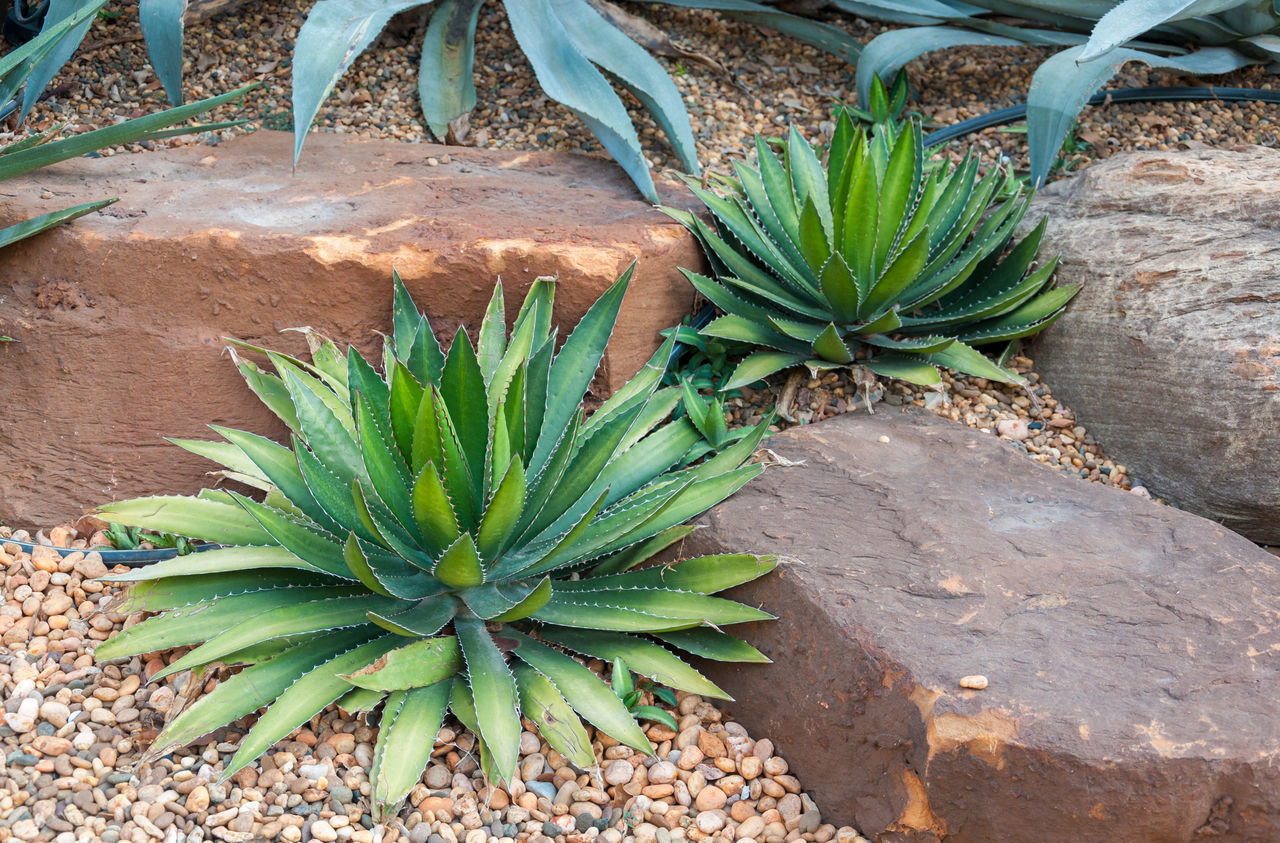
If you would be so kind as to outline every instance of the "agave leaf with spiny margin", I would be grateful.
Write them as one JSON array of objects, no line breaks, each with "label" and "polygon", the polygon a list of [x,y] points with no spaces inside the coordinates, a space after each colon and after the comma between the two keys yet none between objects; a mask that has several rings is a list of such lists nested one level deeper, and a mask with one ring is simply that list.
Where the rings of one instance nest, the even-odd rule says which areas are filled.
[{"label": "agave leaf with spiny margin", "polygon": [[768,424],[711,445],[686,419],[670,420],[681,390],[661,387],[672,341],[587,419],[581,405],[612,331],[631,273],[630,269],[588,311],[558,352],[551,322],[554,286],[548,278],[534,281],[508,336],[499,284],[475,344],[462,330],[444,350],[398,278],[382,373],[352,350],[344,358],[333,344],[311,334],[312,362],[271,353],[271,372],[240,361],[249,383],[291,430],[289,445],[215,425],[221,443],[176,441],[267,490],[261,502],[230,491],[204,491],[200,496],[143,498],[103,506],[100,514],[122,524],[156,528],[219,543],[224,547],[113,576],[130,584],[126,609],[161,613],[118,634],[96,650],[103,660],[195,644],[163,673],[219,662],[248,666],[171,721],[156,739],[153,755],[180,745],[265,706],[224,775],[228,777],[332,702],[365,710],[383,704],[372,769],[374,806],[380,815],[395,811],[429,761],[433,738],[448,710],[477,731],[486,770],[505,780],[515,775],[522,714],[538,724],[550,745],[580,767],[596,761],[582,720],[643,752],[652,748],[630,712],[582,659],[623,657],[639,671],[673,687],[710,696],[725,696],[678,652],[757,662],[764,656],[721,628],[772,616],[714,594],[770,572],[776,560],[746,555],[708,556],[650,568],[642,564],[689,532],[680,524],[722,500],[762,470],[744,466]]},{"label": "agave leaf with spiny margin", "polygon": [[[757,164],[736,163],[736,178],[721,177],[719,192],[689,180],[690,188],[712,214],[713,226],[688,211],[665,208],[699,237],[713,269],[714,278],[684,271],[693,286],[722,312],[701,333],[757,351],[744,358],[722,389],[741,387],[788,367],[804,364],[815,370],[861,362],[880,375],[932,386],[940,381],[939,366],[998,381],[1019,382],[1019,377],[976,351],[973,346],[1014,340],[1040,332],[1058,317],[1077,287],[1051,287],[1056,258],[1034,268],[1045,221],[1016,244],[1013,236],[1031,198],[1008,174],[996,169],[979,178],[977,161],[970,157],[953,167],[943,162],[926,162],[920,123],[913,119],[899,129],[888,123],[870,137],[845,110],[840,116],[824,163],[794,127],[778,154],[761,137],[756,138]],[[997,203],[998,191],[1012,197]]]}]

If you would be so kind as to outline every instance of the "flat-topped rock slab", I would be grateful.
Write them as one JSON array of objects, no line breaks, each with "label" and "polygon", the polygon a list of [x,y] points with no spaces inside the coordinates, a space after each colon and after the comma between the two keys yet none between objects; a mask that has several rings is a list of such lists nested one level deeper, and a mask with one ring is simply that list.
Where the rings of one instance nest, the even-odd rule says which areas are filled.
[{"label": "flat-topped rock slab", "polygon": [[451,335],[460,321],[477,328],[495,281],[502,278],[512,319],[529,284],[539,274],[559,277],[555,316],[564,336],[601,292],[634,260],[639,264],[597,381],[606,393],[639,369],[661,342],[659,331],[679,322],[692,301],[692,290],[676,268],[702,266],[697,245],[681,226],[638,198],[626,176],[611,161],[561,153],[519,153],[347,139],[326,133],[310,136],[296,174],[291,174],[292,135],[263,131],[220,144],[65,163],[7,182],[0,198],[0,224],[101,198],[118,195],[118,204],[0,253],[5,294],[0,304],[0,331],[21,341],[0,346],[5,396],[0,409],[0,520],[20,524],[53,524],[102,502],[141,494],[194,491],[204,485],[210,465],[162,441],[165,436],[204,438],[208,422],[271,434],[283,432],[243,385],[223,349],[225,335],[296,353],[306,349],[301,336],[278,331],[305,325],[368,350],[390,326],[392,269],[397,270],[442,335]]},{"label": "flat-topped rock slab", "polygon": [[[1180,841],[1203,835],[1230,840],[1280,840],[1280,560],[1217,524],[1130,494],[1060,474],[1033,462],[993,436],[928,415],[880,409],[792,429],[771,439],[770,448],[798,465],[772,468],[702,519],[708,526],[687,539],[683,554],[731,550],[782,554],[788,564],[733,595],[776,613],[781,619],[739,631],[776,661],[771,666],[715,665],[709,674],[737,699],[732,712],[752,729],[768,731],[832,823],[849,822],[878,839],[937,839],[973,841]],[[966,690],[959,680],[976,674],[988,678],[986,690]]]}]

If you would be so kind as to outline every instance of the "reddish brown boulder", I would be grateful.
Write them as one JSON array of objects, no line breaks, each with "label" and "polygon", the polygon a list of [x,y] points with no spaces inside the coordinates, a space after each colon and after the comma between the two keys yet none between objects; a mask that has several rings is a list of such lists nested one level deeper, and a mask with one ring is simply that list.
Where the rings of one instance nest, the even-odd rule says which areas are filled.
[{"label": "reddish brown boulder", "polygon": [[[1232,840],[1280,840],[1280,564],[1257,546],[1205,519],[1041,467],[990,435],[930,416],[883,410],[791,429],[769,443],[774,452],[801,465],[773,468],[702,519],[710,525],[687,539],[683,552],[755,551],[781,554],[786,562],[774,575],[741,588],[734,596],[778,613],[780,620],[738,630],[775,660],[773,665],[715,665],[708,674],[737,699],[731,710],[752,732],[770,735],[830,822],[851,824],[880,840],[1031,841],[1182,841],[1205,835]],[[986,690],[966,690],[959,682],[975,673],[988,679]]]},{"label": "reddish brown boulder", "polygon": [[95,504],[145,493],[190,492],[204,485],[209,464],[163,442],[163,436],[204,438],[207,422],[277,433],[273,420],[244,387],[222,347],[224,335],[301,353],[302,338],[279,330],[304,325],[367,348],[390,326],[391,272],[398,269],[420,306],[450,333],[461,320],[477,326],[496,279],[503,278],[511,319],[533,277],[558,276],[556,315],[563,336],[596,297],[634,260],[640,261],[599,377],[603,391],[617,386],[642,366],[660,341],[659,331],[679,321],[693,297],[677,266],[700,267],[698,248],[682,227],[634,196],[634,189],[616,166],[606,160],[556,153],[513,153],[386,142],[355,142],[324,133],[311,136],[297,174],[290,175],[291,135],[260,132],[219,145],[65,163],[7,183],[0,201],[0,224],[107,195],[122,200],[104,211],[0,253],[0,273],[6,288],[0,308],[0,331],[21,341],[0,346],[6,400],[0,403],[0,521],[41,525],[73,517]]}]

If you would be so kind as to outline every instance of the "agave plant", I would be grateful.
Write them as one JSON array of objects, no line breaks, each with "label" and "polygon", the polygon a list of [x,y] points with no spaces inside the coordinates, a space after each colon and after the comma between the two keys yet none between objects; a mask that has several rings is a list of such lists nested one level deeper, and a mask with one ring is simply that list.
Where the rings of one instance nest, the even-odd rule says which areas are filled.
[{"label": "agave plant", "polygon": [[[698,173],[696,146],[681,94],[663,68],[644,48],[613,24],[623,13],[605,0],[502,0],[512,30],[546,95],[571,109],[588,127],[648,199],[657,203],[657,195],[634,126],[612,82],[620,83],[649,111],[670,141],[683,168]],[[423,41],[419,83],[420,102],[431,133],[443,141],[452,122],[470,113],[477,99],[472,70],[479,13],[484,0],[371,0],[319,0],[311,8],[295,44],[292,68],[296,165],[306,135],[321,106],[343,74],[396,14],[430,5],[434,7]],[[861,46],[841,29],[780,11],[755,0],[646,0],[681,7],[717,10],[727,16],[774,29],[855,62]],[[183,16],[189,0],[140,0],[140,23],[156,73],[172,102],[181,102]],[[86,36],[88,20],[64,35],[57,49],[38,69],[37,82],[24,104],[24,111]],[[45,25],[48,29],[83,6],[101,0],[52,0]]]},{"label": "agave plant", "polygon": [[[1043,183],[1069,130],[1087,100],[1131,60],[1196,76],[1225,73],[1252,64],[1273,64],[1280,59],[1280,6],[1242,0],[1093,0],[1083,3],[1066,0],[831,0],[830,5],[860,17],[914,25],[881,33],[867,45],[857,65],[858,101],[867,103],[874,77],[887,78],[912,60],[931,51],[958,46],[1001,46],[1044,45],[1068,47],[1045,61],[1034,74],[1026,103],[1032,184]],[[1014,25],[1010,18],[1031,22],[1032,26]]]},{"label": "agave plant", "polygon": [[238,363],[249,386],[292,430],[290,447],[250,433],[216,427],[224,442],[176,442],[222,464],[228,475],[264,491],[262,501],[231,491],[136,499],[101,508],[115,522],[197,537],[224,546],[111,577],[133,583],[120,610],[162,612],[101,644],[96,655],[110,659],[200,643],[154,677],[211,664],[247,665],[164,727],[151,750],[153,757],[266,706],[223,772],[229,777],[335,700],[350,712],[383,706],[371,775],[378,812],[393,811],[421,775],[447,710],[479,736],[483,769],[493,782],[515,775],[522,715],[537,724],[548,743],[581,768],[595,763],[590,739],[577,715],[621,742],[646,752],[652,747],[621,700],[572,654],[615,660],[665,685],[711,696],[725,696],[670,648],[720,660],[767,661],[758,651],[719,628],[772,616],[711,594],[771,571],[775,560],[746,555],[711,556],[636,569],[693,529],[681,523],[727,497],[761,470],[743,465],[766,426],[706,460],[681,467],[702,439],[687,420],[664,423],[680,399],[679,389],[658,389],[671,345],[588,418],[580,405],[610,334],[631,273],[630,269],[585,315],[558,353],[551,321],[553,284],[535,281],[507,338],[501,284],[496,290],[475,346],[461,330],[445,354],[397,278],[393,334],[384,347],[385,378],[359,354],[311,334],[312,362],[266,351],[275,373]]},{"label": "agave plant", "polygon": [[[1057,259],[1032,269],[1045,221],[1004,254],[1030,202],[1026,190],[1006,172],[994,169],[979,179],[977,161],[970,156],[955,167],[940,162],[926,168],[920,123],[912,119],[896,135],[891,124],[881,124],[871,139],[844,113],[840,114],[824,167],[814,149],[793,126],[779,157],[762,137],[756,136],[757,166],[735,162],[736,178],[720,177],[724,195],[688,183],[714,217],[714,227],[690,212],[664,209],[698,235],[714,269],[715,279],[684,271],[697,290],[724,314],[702,329],[704,334],[764,349],[746,356],[722,389],[735,389],[801,362],[815,370],[861,362],[878,374],[928,385],[940,382],[937,365],[1004,382],[1019,382],[1019,376],[985,357],[973,347],[1031,336],[1054,321],[1078,288],[1050,286]],[[1003,189],[1015,197],[991,207],[993,198]]]}]

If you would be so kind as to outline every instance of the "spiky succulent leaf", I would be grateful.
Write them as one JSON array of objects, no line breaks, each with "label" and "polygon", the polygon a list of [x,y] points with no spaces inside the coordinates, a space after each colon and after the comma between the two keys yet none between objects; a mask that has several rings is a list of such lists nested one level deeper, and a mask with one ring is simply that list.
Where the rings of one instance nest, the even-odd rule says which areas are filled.
[{"label": "spiky succulent leaf", "polygon": [[[476,345],[460,330],[448,352],[441,350],[402,282],[395,280],[392,333],[383,347],[383,374],[354,352],[309,333],[313,362],[269,353],[273,374],[237,361],[253,387],[291,427],[288,446],[241,431],[214,428],[226,441],[192,447],[260,484],[264,500],[226,492],[110,504],[113,519],[204,538],[229,545],[119,576],[132,584],[121,610],[162,612],[103,643],[97,652],[108,659],[198,643],[160,675],[217,661],[250,666],[183,717],[164,736],[165,744],[187,741],[266,704],[232,764],[234,770],[332,701],[363,709],[384,706],[372,773],[374,808],[381,816],[394,809],[419,775],[446,707],[477,734],[482,768],[494,781],[514,777],[522,715],[537,723],[552,746],[583,767],[595,761],[580,716],[617,740],[648,752],[651,747],[624,704],[573,653],[623,657],[640,672],[674,686],[716,697],[721,691],[646,633],[715,632],[705,651],[724,657],[735,640],[714,627],[768,619],[765,612],[711,595],[769,572],[773,559],[717,555],[649,569],[643,563],[691,530],[681,524],[724,499],[762,469],[744,466],[766,428],[728,435],[715,402],[698,415],[705,437],[688,419],[670,420],[681,399],[702,401],[691,390],[659,389],[672,348],[670,339],[640,374],[586,419],[581,400],[596,372],[629,282],[629,270],[584,317],[559,350],[551,320],[554,287],[547,279],[534,282],[509,337],[503,336],[502,294],[495,290]],[[804,164],[809,194],[819,188],[817,159]],[[757,652],[742,644],[735,652],[754,660]]]},{"label": "spiky succulent leaf", "polygon": [[756,165],[735,164],[736,178],[722,178],[725,196],[689,183],[713,217],[714,226],[687,212],[664,209],[696,234],[716,271],[714,280],[686,272],[686,278],[724,313],[701,330],[702,335],[761,349],[743,359],[721,389],[742,387],[798,363],[846,365],[857,360],[881,375],[923,383],[940,379],[933,363],[1008,382],[1018,380],[1011,371],[949,343],[959,340],[994,343],[1032,334],[1049,324],[1074,291],[1041,294],[1039,308],[1019,309],[1047,285],[1054,262],[1033,270],[1043,226],[1006,252],[1005,246],[1028,204],[1023,191],[997,205],[993,198],[1002,175],[997,171],[980,178],[972,158],[954,166],[944,161],[927,163],[919,122],[886,127],[869,138],[843,113],[823,166],[814,149],[792,128],[779,156],[758,137]]},{"label": "spiky succulent leaf", "polygon": [[393,692],[387,697],[376,743],[370,778],[375,787],[373,797],[379,817],[393,813],[422,775],[429,763],[434,746],[433,738],[440,730],[448,705],[451,681],[447,680],[428,686]]}]

